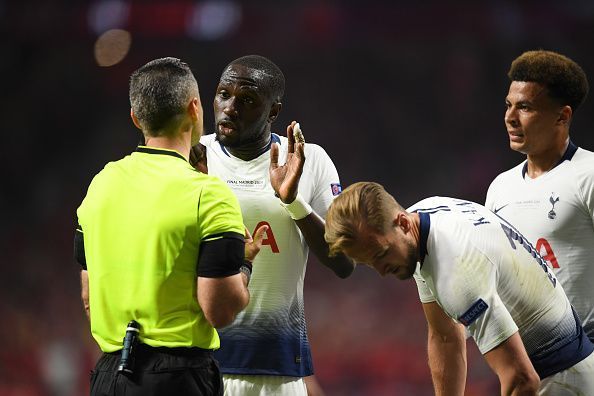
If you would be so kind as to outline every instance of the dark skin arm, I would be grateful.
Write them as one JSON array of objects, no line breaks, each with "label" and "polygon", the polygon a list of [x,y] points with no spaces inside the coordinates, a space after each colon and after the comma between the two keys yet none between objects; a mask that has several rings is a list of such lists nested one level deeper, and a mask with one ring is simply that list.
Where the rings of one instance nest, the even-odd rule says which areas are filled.
[{"label": "dark skin arm", "polygon": [[[293,128],[296,123],[294,120],[287,128],[288,148],[288,154],[286,164],[278,166],[279,149],[275,143],[271,148],[270,178],[271,184],[277,196],[286,204],[293,202],[297,197],[299,180],[302,174],[305,157],[304,152],[305,142],[295,142],[293,134]],[[301,231],[308,245],[320,262],[332,270],[339,278],[347,278],[353,271],[355,266],[353,262],[344,255],[340,254],[329,258],[329,248],[324,238],[325,222],[317,213],[313,212],[304,218],[295,221]]]},{"label": "dark skin arm", "polygon": [[206,157],[206,147],[200,143],[199,143],[191,148],[190,153],[189,161],[192,166],[197,170],[205,174],[208,174],[207,162]]}]

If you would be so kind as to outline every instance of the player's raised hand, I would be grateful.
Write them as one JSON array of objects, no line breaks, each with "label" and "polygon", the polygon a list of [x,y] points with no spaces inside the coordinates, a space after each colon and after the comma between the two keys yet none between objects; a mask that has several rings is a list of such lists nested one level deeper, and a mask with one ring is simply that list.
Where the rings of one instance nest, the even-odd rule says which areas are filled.
[{"label": "player's raised hand", "polygon": [[205,174],[209,173],[208,172],[207,166],[206,151],[206,147],[200,143],[199,143],[194,146],[190,149],[189,163],[197,170]]},{"label": "player's raised hand", "polygon": [[261,248],[263,239],[265,234],[269,227],[264,224],[257,228],[254,233],[253,238],[252,236],[247,228],[245,228],[245,259],[251,262],[255,259]]},{"label": "player's raised hand", "polygon": [[287,159],[284,165],[278,165],[279,150],[278,145],[273,144],[271,148],[270,173],[270,178],[271,184],[276,194],[284,204],[288,204],[294,201],[297,195],[299,181],[302,174],[305,158],[304,150],[305,142],[298,123],[293,120],[287,128],[288,150]]}]

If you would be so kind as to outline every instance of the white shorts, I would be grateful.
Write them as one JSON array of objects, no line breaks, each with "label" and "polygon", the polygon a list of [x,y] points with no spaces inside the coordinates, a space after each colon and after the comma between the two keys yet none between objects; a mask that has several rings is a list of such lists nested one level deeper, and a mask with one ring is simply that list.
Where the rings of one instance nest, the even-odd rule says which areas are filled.
[{"label": "white shorts", "polygon": [[224,391],[224,396],[274,396],[307,396],[307,390],[303,378],[298,377],[280,376],[252,375],[228,375],[223,375]]},{"label": "white shorts", "polygon": [[558,373],[541,380],[541,384],[539,392],[539,396],[573,396],[577,395],[590,396],[594,396],[594,352],[585,359],[571,367]]}]

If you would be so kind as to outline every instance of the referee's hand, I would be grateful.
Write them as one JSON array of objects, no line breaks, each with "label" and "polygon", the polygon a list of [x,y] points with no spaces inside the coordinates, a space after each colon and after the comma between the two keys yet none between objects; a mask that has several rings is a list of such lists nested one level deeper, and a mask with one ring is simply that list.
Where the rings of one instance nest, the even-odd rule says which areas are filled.
[{"label": "referee's hand", "polygon": [[253,262],[256,256],[261,248],[263,239],[265,234],[268,229],[268,225],[262,225],[256,229],[252,238],[252,236],[247,228],[245,228],[245,259],[251,262]]}]

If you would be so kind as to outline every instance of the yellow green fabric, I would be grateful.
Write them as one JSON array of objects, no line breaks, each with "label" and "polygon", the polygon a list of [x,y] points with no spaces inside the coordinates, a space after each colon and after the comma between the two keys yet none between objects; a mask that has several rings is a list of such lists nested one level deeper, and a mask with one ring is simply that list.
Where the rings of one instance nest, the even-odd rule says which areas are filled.
[{"label": "yellow green fabric", "polygon": [[206,320],[197,302],[197,259],[201,241],[225,232],[245,233],[239,204],[231,190],[218,178],[197,172],[180,154],[169,150],[138,147],[149,152],[136,152],[118,161],[109,163],[91,182],[86,196],[77,212],[79,222],[84,234],[84,242],[89,282],[89,296],[92,334],[103,352],[120,351],[127,323],[134,318],[141,326],[140,340],[150,346],[180,347],[199,347],[205,349],[217,349],[220,344],[217,332]]}]

